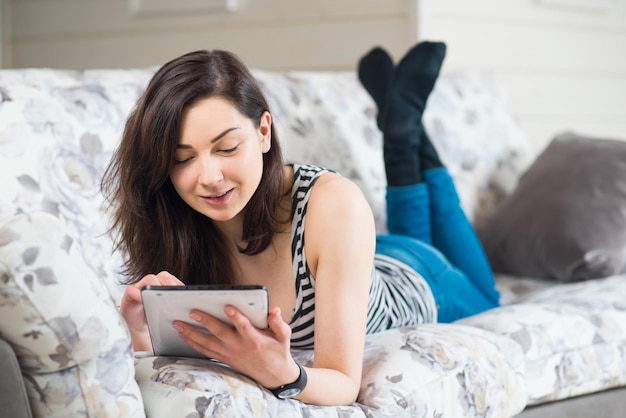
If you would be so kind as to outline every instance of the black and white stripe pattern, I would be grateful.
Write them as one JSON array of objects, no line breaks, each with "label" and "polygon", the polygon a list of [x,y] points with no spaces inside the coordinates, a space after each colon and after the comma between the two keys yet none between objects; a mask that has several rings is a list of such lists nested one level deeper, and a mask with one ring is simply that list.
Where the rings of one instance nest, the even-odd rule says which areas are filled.
[{"label": "black and white stripe pattern", "polygon": [[429,285],[423,277],[413,269],[405,264],[393,258],[380,254],[375,254],[374,267],[369,297],[366,332],[370,334],[396,328],[423,323],[437,322],[437,310],[435,300]]},{"label": "black and white stripe pattern", "polygon": [[[437,321],[437,311],[432,291],[423,277],[404,263],[377,253],[374,260],[367,316],[367,334],[404,326]],[[290,326],[292,330],[291,348],[313,348],[314,338],[315,281],[310,272],[306,259],[304,235],[304,223],[311,189],[321,174],[332,171],[318,167],[306,165],[294,165],[294,182],[292,190],[293,203],[292,208],[292,256],[296,290],[296,306]]]},{"label": "black and white stripe pattern", "polygon": [[290,325],[292,329],[291,348],[313,348],[314,332],[314,319],[315,301],[314,280],[309,269],[304,248],[305,243],[304,226],[309,197],[312,187],[320,175],[330,171],[319,167],[304,165],[294,165],[294,181],[292,189],[292,259],[296,289],[296,307]]}]

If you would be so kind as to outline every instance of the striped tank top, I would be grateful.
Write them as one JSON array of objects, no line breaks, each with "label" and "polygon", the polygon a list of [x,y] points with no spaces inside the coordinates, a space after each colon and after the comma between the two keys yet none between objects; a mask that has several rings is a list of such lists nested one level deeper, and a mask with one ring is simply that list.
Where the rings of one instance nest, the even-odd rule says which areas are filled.
[{"label": "striped tank top", "polygon": [[[367,334],[376,333],[384,330],[423,323],[436,322],[437,316],[436,304],[429,285],[422,276],[406,264],[382,254],[376,254],[372,273],[367,315]],[[304,227],[308,202],[311,189],[321,174],[332,171],[311,165],[294,165],[294,178],[292,190],[292,259],[296,292],[296,304],[290,326],[292,330],[291,347],[300,349],[313,347],[314,337],[315,302],[315,280],[310,271],[306,260]]]}]

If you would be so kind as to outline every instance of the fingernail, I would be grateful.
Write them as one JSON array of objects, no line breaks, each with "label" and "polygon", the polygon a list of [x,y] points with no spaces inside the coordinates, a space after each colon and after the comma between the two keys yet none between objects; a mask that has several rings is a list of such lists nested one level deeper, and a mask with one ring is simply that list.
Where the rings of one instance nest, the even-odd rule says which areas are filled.
[{"label": "fingernail", "polygon": [[225,313],[229,316],[233,316],[235,314],[235,310],[231,306],[227,306],[225,309]]},{"label": "fingernail", "polygon": [[183,327],[176,323],[175,322],[172,326],[178,331],[181,332],[183,331]]},{"label": "fingernail", "polygon": [[193,312],[191,313],[190,314],[190,318],[196,321],[200,321],[200,315],[194,312]]}]

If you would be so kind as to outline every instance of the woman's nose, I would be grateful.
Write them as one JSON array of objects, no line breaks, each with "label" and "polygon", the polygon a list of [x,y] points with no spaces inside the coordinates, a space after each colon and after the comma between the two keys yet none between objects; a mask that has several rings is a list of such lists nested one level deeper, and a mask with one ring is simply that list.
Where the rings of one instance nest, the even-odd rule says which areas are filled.
[{"label": "woman's nose", "polygon": [[218,159],[208,158],[203,158],[201,165],[201,171],[199,177],[199,183],[205,186],[210,186],[218,183],[223,180],[223,174]]}]

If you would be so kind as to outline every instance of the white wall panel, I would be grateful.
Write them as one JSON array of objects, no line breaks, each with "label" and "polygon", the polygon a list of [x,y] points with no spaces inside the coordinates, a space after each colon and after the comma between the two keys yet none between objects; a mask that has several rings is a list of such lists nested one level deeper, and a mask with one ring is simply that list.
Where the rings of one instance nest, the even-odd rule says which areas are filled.
[{"label": "white wall panel", "polygon": [[593,1],[589,0],[511,0],[504,2],[496,0],[421,0],[428,4],[430,22],[420,33],[425,38],[445,40],[449,47],[444,70],[453,72],[467,70],[488,72],[507,93],[517,119],[539,151],[555,134],[564,130],[572,130],[594,135],[626,138],[626,0]]}]

